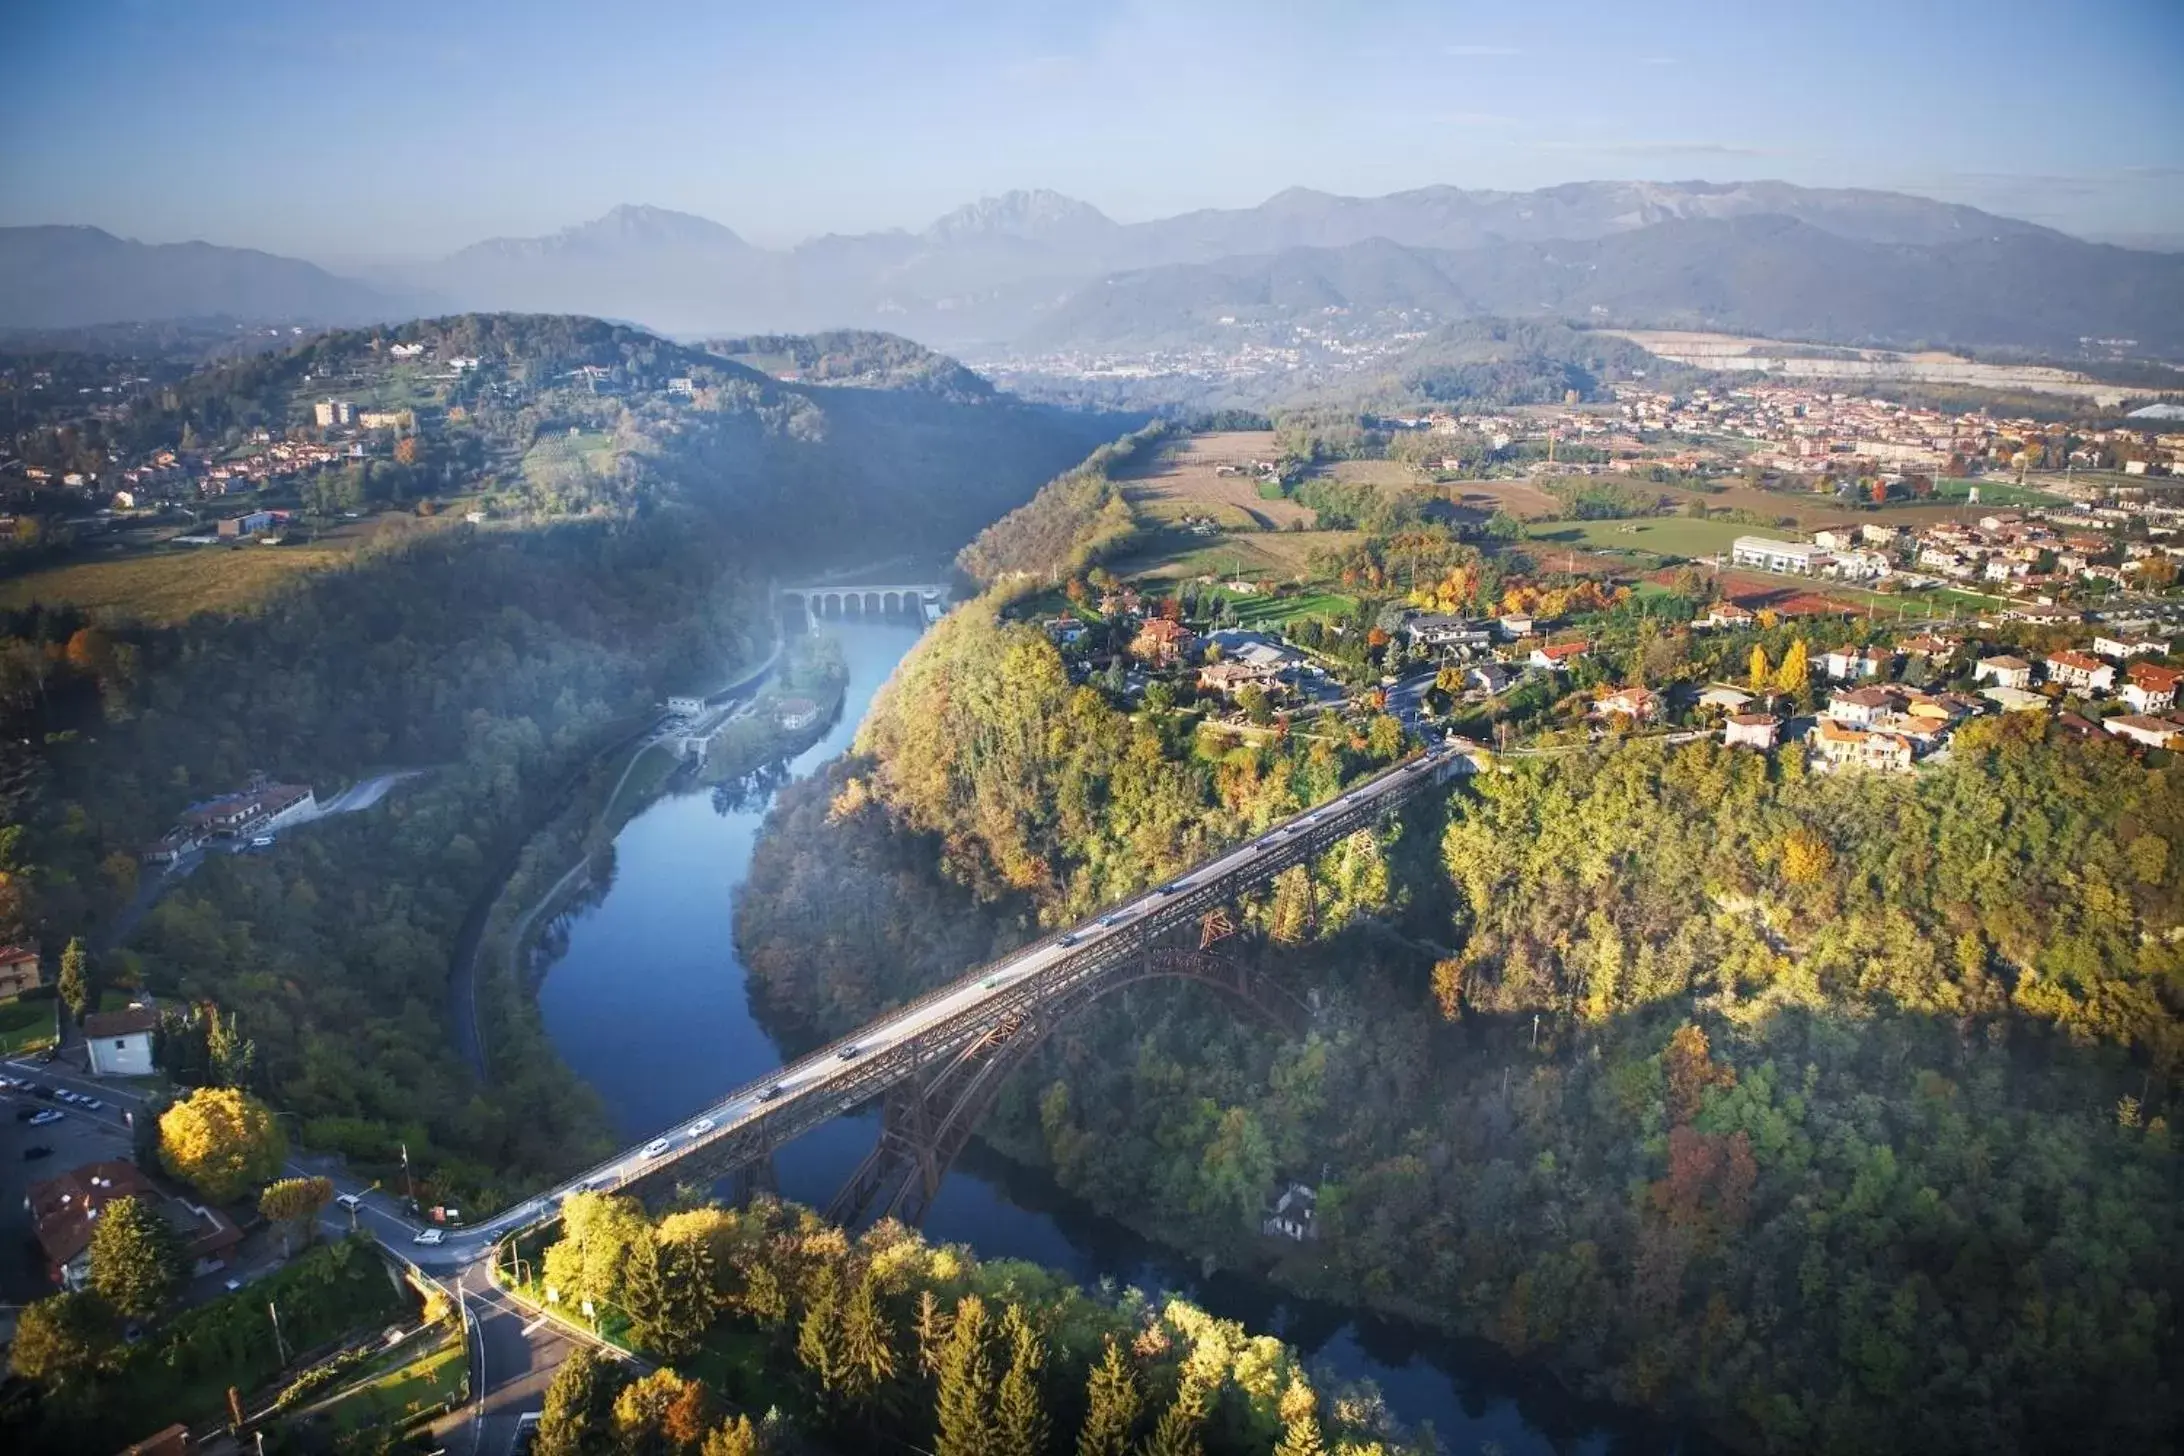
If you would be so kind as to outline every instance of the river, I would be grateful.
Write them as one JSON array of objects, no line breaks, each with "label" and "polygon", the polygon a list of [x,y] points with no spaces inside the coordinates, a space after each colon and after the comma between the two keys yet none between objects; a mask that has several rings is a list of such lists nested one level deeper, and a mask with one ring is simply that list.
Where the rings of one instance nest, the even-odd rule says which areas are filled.
[{"label": "river", "polygon": [[[616,839],[613,883],[564,926],[565,947],[542,981],[540,1001],[545,1027],[559,1055],[601,1095],[626,1142],[660,1131],[782,1061],[781,1051],[753,1014],[732,934],[732,894],[744,878],[767,808],[764,798],[724,810],[709,789],[664,796],[631,821]],[[1080,1278],[1184,1293],[1213,1312],[1291,1341],[1319,1371],[1375,1382],[1400,1420],[1431,1422],[1449,1452],[1539,1453],[1670,1450],[1697,1445],[1670,1426],[1578,1401],[1488,1347],[1457,1344],[1416,1328],[1290,1297],[1254,1279],[1227,1275],[1202,1278],[1197,1267],[1071,1199],[1040,1174],[986,1154],[975,1144],[946,1181],[924,1224],[928,1236],[969,1245],[983,1257],[1022,1257]],[[789,776],[803,778],[846,750],[874,694],[920,634],[915,625],[852,621],[827,624],[842,644],[850,675],[842,713],[820,741],[787,764]],[[784,1197],[823,1207],[874,1143],[875,1114],[823,1126],[777,1152],[776,1165]]]}]

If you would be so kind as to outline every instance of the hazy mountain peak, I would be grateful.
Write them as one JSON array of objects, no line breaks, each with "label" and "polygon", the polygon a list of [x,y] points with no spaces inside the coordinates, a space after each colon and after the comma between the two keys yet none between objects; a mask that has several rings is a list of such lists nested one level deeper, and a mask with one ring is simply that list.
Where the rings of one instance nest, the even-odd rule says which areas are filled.
[{"label": "hazy mountain peak", "polygon": [[939,218],[926,232],[935,242],[950,243],[998,237],[1040,241],[1112,230],[1116,225],[1094,206],[1046,188],[1012,190],[964,205]]},{"label": "hazy mountain peak", "polygon": [[549,255],[618,250],[631,247],[655,248],[744,250],[750,246],[728,227],[699,216],[645,204],[619,204],[597,219],[567,227],[549,235],[535,238],[497,238],[476,245],[465,252],[487,251],[507,255]]}]

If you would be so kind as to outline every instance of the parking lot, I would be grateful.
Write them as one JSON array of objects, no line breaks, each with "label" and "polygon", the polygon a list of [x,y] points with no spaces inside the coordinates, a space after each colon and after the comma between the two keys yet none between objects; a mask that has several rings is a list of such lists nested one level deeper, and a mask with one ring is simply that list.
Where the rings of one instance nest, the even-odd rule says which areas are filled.
[{"label": "parking lot", "polygon": [[[13,1087],[0,1093],[0,1295],[11,1306],[52,1292],[25,1206],[29,1185],[82,1165],[131,1154],[131,1138],[120,1109],[108,1098],[101,1110],[91,1111],[36,1097]],[[17,1116],[19,1109],[60,1109],[60,1120],[36,1128]],[[40,1079],[9,1067],[5,1073],[11,1080],[39,1083]],[[26,1160],[27,1149],[50,1148],[49,1155]]]}]

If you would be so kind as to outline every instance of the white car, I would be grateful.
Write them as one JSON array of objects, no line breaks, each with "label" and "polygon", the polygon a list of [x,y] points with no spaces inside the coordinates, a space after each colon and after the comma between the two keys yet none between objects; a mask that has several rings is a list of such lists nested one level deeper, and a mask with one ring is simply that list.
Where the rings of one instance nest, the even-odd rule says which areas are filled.
[{"label": "white car", "polygon": [[44,1109],[28,1121],[31,1126],[42,1126],[62,1120],[64,1114],[56,1109]]},{"label": "white car", "polygon": [[413,1242],[418,1245],[435,1246],[442,1244],[445,1239],[445,1231],[439,1228],[427,1228],[422,1230],[414,1237]]},{"label": "white car", "polygon": [[356,1210],[361,1205],[362,1195],[355,1193],[338,1194],[335,1201],[341,1206],[352,1211]]},{"label": "white car", "polygon": [[85,1096],[81,1096],[77,1099],[80,1106],[95,1111],[102,1110],[104,1106],[103,1102],[96,1098]]},{"label": "white car", "polygon": [[690,1126],[686,1134],[692,1138],[700,1137],[714,1129],[716,1124],[712,1118],[702,1118]]},{"label": "white car", "polygon": [[647,1158],[654,1158],[665,1154],[669,1149],[669,1141],[665,1138],[656,1138],[642,1149],[642,1155]]}]

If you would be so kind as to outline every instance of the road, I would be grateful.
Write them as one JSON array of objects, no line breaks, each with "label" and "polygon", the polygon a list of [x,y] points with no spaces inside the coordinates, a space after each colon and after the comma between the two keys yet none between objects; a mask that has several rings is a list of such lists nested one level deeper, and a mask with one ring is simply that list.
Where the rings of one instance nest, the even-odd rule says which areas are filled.
[{"label": "road", "polygon": [[1443,765],[1461,751],[1446,744],[1423,753],[1199,865],[1166,884],[1065,931],[1051,935],[1003,961],[977,969],[952,985],[734,1092],[677,1126],[509,1209],[464,1237],[497,1236],[546,1216],[575,1191],[614,1189],[660,1167],[657,1159],[686,1156],[805,1099],[824,1095],[834,1081],[848,1077],[855,1062],[901,1045],[999,995],[1024,978],[1068,961],[1121,934],[1176,891],[1247,872],[1259,860],[1279,852],[1289,837],[1341,811],[1404,798],[1419,776]]}]

